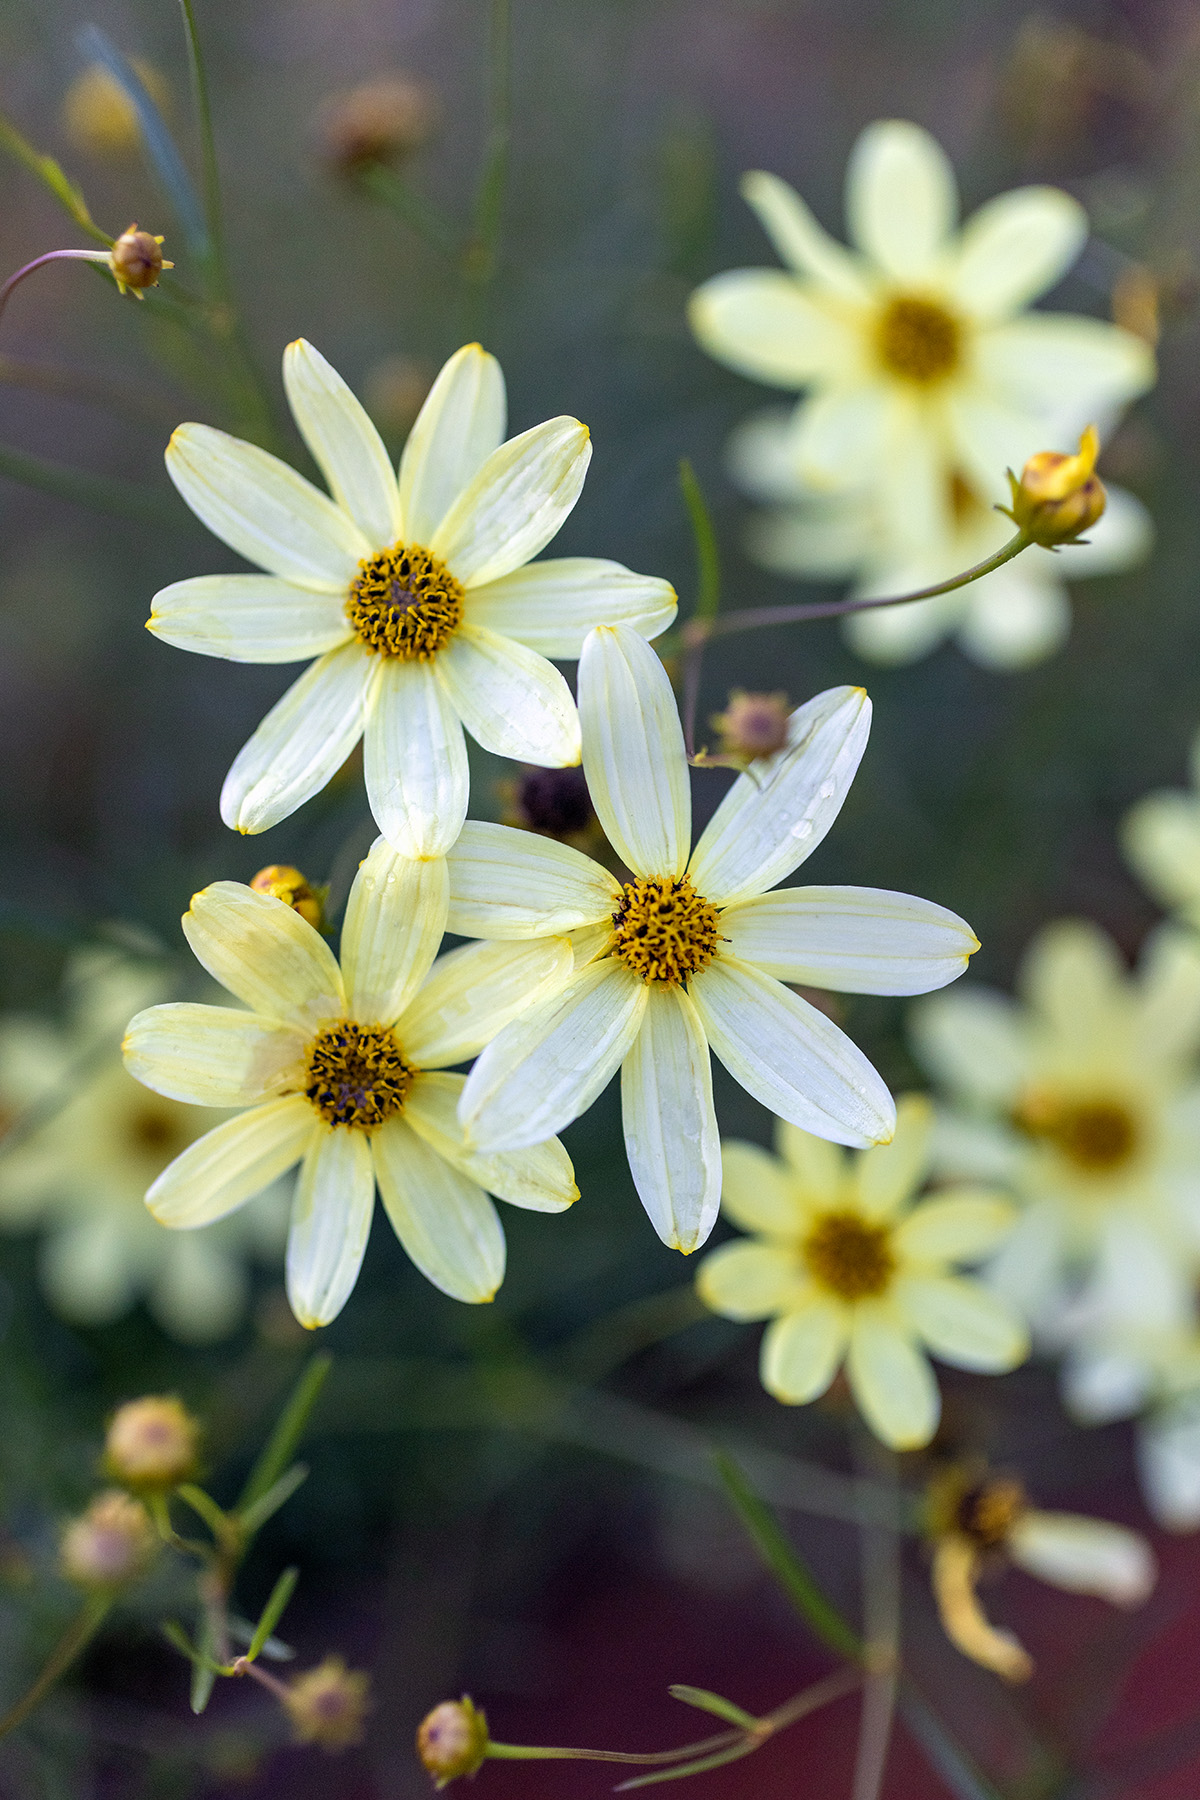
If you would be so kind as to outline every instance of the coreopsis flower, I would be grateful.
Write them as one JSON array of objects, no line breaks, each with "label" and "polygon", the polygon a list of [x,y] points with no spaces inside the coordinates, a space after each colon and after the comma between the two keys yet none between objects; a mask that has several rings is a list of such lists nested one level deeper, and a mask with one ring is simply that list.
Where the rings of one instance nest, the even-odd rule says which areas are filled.
[{"label": "coreopsis flower", "polygon": [[[791,422],[777,412],[758,416],[736,431],[730,445],[730,466],[740,487],[767,505],[748,523],[747,544],[753,559],[778,573],[820,580],[848,579],[855,599],[910,592],[949,578],[988,558],[1012,536],[1012,526],[960,472],[949,475],[942,531],[910,547],[891,543],[872,488],[863,486],[848,494],[830,494],[796,482],[790,459]],[[973,661],[997,671],[1026,667],[1052,654],[1066,640],[1071,622],[1069,583],[1119,572],[1144,559],[1153,538],[1147,509],[1127,491],[1108,486],[1106,510],[1081,542],[1055,551],[1034,545],[998,570],[954,592],[910,604],[866,610],[842,618],[842,633],[857,652],[875,662],[897,664],[917,660],[951,637]]]},{"label": "coreopsis flower", "polygon": [[490,1300],[504,1275],[505,1237],[488,1192],[533,1211],[559,1212],[577,1197],[570,1161],[556,1140],[500,1156],[480,1156],[465,1145],[455,1113],[464,1078],[443,1071],[467,1059],[525,1006],[561,982],[572,961],[569,942],[559,937],[521,948],[469,944],[434,961],[445,928],[447,875],[443,860],[408,861],[379,839],[355,876],[343,924],[340,965],[322,936],[284,901],[234,882],[217,882],[194,896],[182,927],[198,960],[250,1010],[198,1005],[154,1006],[131,1020],[124,1045],[127,1068],[146,1086],[173,1099],[245,1110],[208,1133],[163,1171],[144,1197],[158,1223],[185,1232],[223,1218],[300,1162],[287,1247],[286,1285],[295,1316],[308,1328],[328,1323],[341,1310],[355,1284],[371,1225],[377,1183],[390,1221],[410,1258],[435,1286],[465,1302]]},{"label": "coreopsis flower", "polygon": [[86,1590],[110,1594],[144,1574],[161,1545],[144,1504],[125,1493],[114,1489],[97,1495],[83,1514],[71,1521],[64,1530],[60,1552],[60,1567],[65,1578]]},{"label": "coreopsis flower", "polygon": [[0,1110],[10,1122],[27,1115],[34,1128],[0,1159],[0,1229],[41,1232],[40,1280],[54,1310],[82,1325],[103,1325],[127,1313],[143,1294],[153,1316],[170,1335],[186,1342],[211,1342],[233,1331],[244,1311],[249,1289],[247,1264],[256,1258],[273,1264],[282,1251],[284,1220],[278,1194],[268,1194],[202,1239],[164,1233],[144,1209],[144,1193],[166,1166],[201,1135],[212,1120],[191,1107],[149,1091],[129,1076],[119,1056],[121,1033],[132,1012],[166,996],[170,990],[161,975],[115,951],[78,952],[68,967],[69,1013],[63,1025],[12,1015],[0,1020]]},{"label": "coreopsis flower", "polygon": [[370,1679],[366,1672],[348,1669],[342,1657],[328,1656],[320,1664],[288,1680],[283,1704],[291,1722],[296,1742],[321,1745],[328,1752],[335,1753],[363,1742],[366,1718],[370,1708]]},{"label": "coreopsis flower", "polygon": [[1146,1324],[1172,1324],[1193,1310],[1192,1287],[1200,1246],[1200,948],[1181,932],[1163,928],[1148,941],[1135,974],[1127,974],[1115,944],[1096,926],[1082,921],[1063,921],[1045,928],[1032,942],[1019,972],[1019,999],[972,987],[913,1009],[913,1043],[918,1056],[947,1093],[936,1158],[943,1173],[1001,1181],[1021,1200],[1023,1217],[990,1268],[991,1280],[1019,1304],[1050,1345],[1069,1335],[1075,1302],[1137,1310]]},{"label": "coreopsis flower", "polygon": [[1149,1596],[1158,1574],[1152,1550],[1141,1535],[1112,1523],[1070,1513],[1042,1511],[1031,1506],[1021,1483],[1010,1477],[956,1467],[931,1484],[926,1503],[927,1527],[933,1546],[932,1581],[942,1623],[952,1642],[968,1657],[1012,1682],[1026,1681],[1033,1672],[1033,1661],[1012,1633],[989,1622],[976,1593],[980,1576],[1010,1560],[1029,1574],[1068,1591],[1096,1595],[1124,1608],[1139,1605]]},{"label": "coreopsis flower", "polygon": [[959,1367],[994,1373],[1014,1368],[1029,1353],[1026,1328],[1013,1307],[953,1265],[979,1261],[1009,1233],[1015,1213],[1004,1197],[984,1189],[950,1188],[918,1202],[928,1170],[932,1109],[924,1099],[911,1095],[899,1102],[893,1142],[852,1157],[782,1120],[776,1123],[776,1156],[751,1143],[725,1142],[722,1208],[732,1221],[755,1236],[723,1245],[705,1258],[697,1278],[698,1293],[711,1310],[738,1320],[772,1320],[763,1338],[759,1373],[766,1390],[785,1404],[804,1404],[824,1394],[843,1364],[855,1402],[874,1433],[894,1449],[913,1449],[931,1441],[940,1417],[940,1394],[927,1352]]},{"label": "coreopsis flower", "polygon": [[137,1492],[167,1492],[195,1476],[200,1425],[176,1397],[149,1395],[124,1404],[113,1415],[106,1432],[104,1466],[111,1478]]},{"label": "coreopsis flower", "polygon": [[891,1096],[868,1060],[837,1026],[783,983],[890,994],[923,992],[956,978],[978,944],[967,924],[939,905],[884,890],[830,886],[767,892],[818,847],[840,810],[866,744],[871,705],[861,688],[831,688],[791,714],[787,746],[738,778],[692,850],[689,773],[680,723],[667,674],[651,647],[628,626],[597,628],[586,640],[578,669],[584,767],[595,811],[611,845],[632,873],[625,882],[570,847],[501,826],[469,822],[451,854],[451,930],[482,937],[521,939],[570,930],[575,940],[576,975],[564,988],[514,1021],[487,1047],[468,1079],[460,1111],[469,1140],[488,1153],[536,1141],[584,1112],[621,1067],[625,1143],[637,1192],[663,1242],[689,1253],[708,1237],[720,1202],[720,1148],[712,1097],[709,1048],[756,1099],[807,1130],[858,1146],[888,1139],[895,1123]]},{"label": "coreopsis flower", "polygon": [[505,388],[499,364],[476,345],[464,346],[443,367],[406,442],[396,480],[378,432],[348,387],[313,347],[300,339],[284,353],[284,382],[296,423],[332,491],[329,498],[278,459],[208,426],[187,423],[176,431],[167,452],[168,471],[184,499],[218,537],[269,573],[206,576],[176,583],[156,595],[149,630],[185,649],[251,663],[317,659],[273,708],[235,760],[222,790],[221,815],[229,826],[253,834],[276,824],[320,790],[364,737],[366,787],[377,825],[397,850],[418,857],[440,855],[454,842],[465,816],[469,777],[463,726],[489,751],[543,767],[579,761],[579,722],[569,689],[547,657],[575,658],[592,625],[619,619],[654,637],[673,619],[677,603],[669,583],[636,575],[615,562],[576,557],[529,564],[557,532],[579,497],[590,453],[587,429],[572,418],[556,418],[505,442]]},{"label": "coreopsis flower", "polygon": [[689,317],[702,348],[734,369],[774,386],[808,391],[792,415],[787,452],[797,484],[833,492],[869,487],[892,555],[904,556],[950,536],[951,480],[957,475],[989,503],[1006,498],[1003,475],[1049,443],[1074,440],[1091,419],[1105,419],[1154,382],[1154,354],[1136,335],[1096,319],[1025,311],[1071,266],[1087,238],[1087,215],[1069,195],[1049,187],[1027,187],[992,199],[958,230],[954,171],[934,139],[910,122],[884,121],[868,126],[855,145],[848,172],[846,206],[852,250],[827,237],[796,192],[771,174],[749,174],[742,190],[788,268],[727,271],[704,284],[693,297]]},{"label": "coreopsis flower", "polygon": [[1133,806],[1123,822],[1122,837],[1127,860],[1150,893],[1166,908],[1194,927],[1200,927],[1200,734],[1193,741],[1190,758],[1191,790],[1162,790],[1145,796]]}]

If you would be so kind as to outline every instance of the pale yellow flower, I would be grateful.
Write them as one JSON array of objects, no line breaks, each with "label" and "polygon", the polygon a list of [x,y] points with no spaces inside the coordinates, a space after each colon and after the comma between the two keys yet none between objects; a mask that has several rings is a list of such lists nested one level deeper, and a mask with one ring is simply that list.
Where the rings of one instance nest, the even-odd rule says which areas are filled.
[{"label": "pale yellow flower", "polygon": [[1190,925],[1200,928],[1200,735],[1193,741],[1190,760],[1191,790],[1164,790],[1147,795],[1135,804],[1123,821],[1122,836],[1126,856],[1132,868],[1156,899]]}]

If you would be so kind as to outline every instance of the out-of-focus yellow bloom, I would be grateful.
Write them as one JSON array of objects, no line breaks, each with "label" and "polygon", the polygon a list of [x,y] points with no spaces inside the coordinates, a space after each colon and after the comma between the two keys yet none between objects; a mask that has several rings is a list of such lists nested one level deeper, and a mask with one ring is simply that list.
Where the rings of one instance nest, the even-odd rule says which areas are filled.
[{"label": "out-of-focus yellow bloom", "polygon": [[1123,821],[1122,838],[1127,860],[1149,891],[1162,905],[1195,928],[1200,929],[1200,733],[1193,741],[1190,758],[1191,790],[1163,790],[1149,794],[1135,804]]},{"label": "out-of-focus yellow bloom", "polygon": [[324,901],[329,889],[313,887],[300,870],[291,865],[272,864],[258,871],[249,884],[254,891],[268,894],[283,901],[316,929],[322,930],[324,926]]},{"label": "out-of-focus yellow bloom", "polygon": [[109,1475],[126,1487],[140,1491],[168,1491],[195,1475],[200,1423],[188,1413],[179,1400],[170,1396],[147,1396],[121,1406],[110,1421],[105,1444],[105,1466]]},{"label": "out-of-focus yellow bloom", "polygon": [[[97,157],[112,158],[127,157],[139,148],[141,136],[136,110],[124,90],[102,64],[93,63],[79,73],[67,90],[62,103],[62,122],[68,137],[76,147]],[[146,89],[161,111],[169,104],[169,91],[164,76],[157,68],[137,56],[129,60]]]},{"label": "out-of-focus yellow bloom", "polygon": [[423,1765],[439,1790],[457,1778],[474,1774],[485,1760],[489,1741],[486,1717],[482,1710],[475,1707],[469,1696],[464,1695],[460,1701],[445,1701],[436,1706],[422,1721],[416,1736],[417,1751]]},{"label": "out-of-focus yellow bloom", "polygon": [[60,1566],[65,1577],[83,1588],[102,1591],[120,1588],[144,1573],[156,1553],[159,1543],[146,1507],[128,1494],[115,1490],[98,1494],[83,1514],[69,1523],[64,1531],[60,1553]]},{"label": "out-of-focus yellow bloom", "polygon": [[366,1717],[370,1709],[370,1678],[365,1672],[348,1669],[342,1657],[329,1656],[314,1668],[293,1678],[287,1685],[287,1695],[284,1702],[297,1742],[318,1744],[328,1752],[337,1752],[362,1742]]}]

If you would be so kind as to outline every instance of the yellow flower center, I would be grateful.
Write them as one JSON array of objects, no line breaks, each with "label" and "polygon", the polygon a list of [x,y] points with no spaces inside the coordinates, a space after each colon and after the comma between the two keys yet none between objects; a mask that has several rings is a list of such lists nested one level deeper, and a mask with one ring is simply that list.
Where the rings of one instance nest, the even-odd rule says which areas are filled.
[{"label": "yellow flower center", "polygon": [[685,877],[640,878],[625,884],[619,906],[612,916],[616,930],[614,953],[642,980],[675,986],[704,968],[714,957],[718,943],[718,910],[695,890],[689,879]]},{"label": "yellow flower center", "polygon": [[190,1140],[179,1119],[164,1107],[156,1106],[151,1102],[134,1109],[126,1121],[126,1133],[129,1144],[136,1152],[161,1158],[163,1166],[180,1152]]},{"label": "yellow flower center", "polygon": [[1086,1174],[1103,1175],[1111,1174],[1130,1162],[1140,1146],[1142,1134],[1138,1119],[1123,1101],[1105,1097],[1090,1099],[1066,1098],[1043,1092],[1028,1094],[1016,1111],[1016,1122],[1025,1132],[1050,1144],[1074,1167]]},{"label": "yellow flower center", "polygon": [[878,1296],[887,1289],[896,1266],[888,1227],[871,1224],[852,1211],[824,1214],[803,1242],[802,1253],[815,1280],[830,1293],[845,1301],[855,1301]]},{"label": "yellow flower center", "polygon": [[344,1020],[322,1029],[310,1046],[305,1087],[306,1096],[329,1126],[344,1125],[363,1130],[375,1129],[403,1107],[416,1071],[404,1061],[392,1030],[385,1026]]},{"label": "yellow flower center", "polygon": [[959,365],[961,354],[961,328],[954,316],[938,303],[918,296],[898,295],[888,302],[879,317],[876,327],[876,350],[880,363],[888,373],[921,385],[933,384],[951,374]]},{"label": "yellow flower center", "polygon": [[398,543],[361,562],[347,599],[345,611],[360,642],[370,651],[407,660],[428,660],[441,650],[463,621],[464,587],[438,559],[422,546]]}]

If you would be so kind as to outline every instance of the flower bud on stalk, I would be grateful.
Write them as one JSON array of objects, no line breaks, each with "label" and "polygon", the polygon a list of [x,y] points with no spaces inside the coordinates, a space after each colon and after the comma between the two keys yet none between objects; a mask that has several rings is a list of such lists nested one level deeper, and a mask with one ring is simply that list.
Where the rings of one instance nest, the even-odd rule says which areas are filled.
[{"label": "flower bud on stalk", "polygon": [[257,872],[249,884],[253,890],[280,899],[317,930],[324,929],[324,902],[329,889],[314,887],[297,867],[289,865],[267,865]]},{"label": "flower bud on stalk", "polygon": [[1102,516],[1106,505],[1105,489],[1094,471],[1099,448],[1098,432],[1090,425],[1081,436],[1079,451],[1074,455],[1047,452],[1037,453],[1027,461],[1019,481],[1008,471],[1013,505],[1003,509],[1032,542],[1051,549],[1074,542]]},{"label": "flower bud on stalk", "polygon": [[730,692],[727,710],[712,717],[711,724],[720,733],[722,753],[742,759],[747,762],[776,753],[786,745],[790,709],[786,693],[754,693],[735,688]]},{"label": "flower bud on stalk", "polygon": [[161,271],[175,267],[173,262],[164,260],[161,250],[163,236],[155,236],[139,228],[135,221],[113,243],[109,258],[112,273],[122,294],[132,290],[140,299],[142,290],[157,286]]},{"label": "flower bud on stalk", "polygon": [[144,1492],[166,1492],[191,1478],[196,1470],[199,1424],[175,1397],[148,1396],[123,1405],[112,1418],[107,1432],[104,1463],[108,1474],[127,1488]]},{"label": "flower bud on stalk", "polygon": [[68,1580],[85,1589],[110,1590],[126,1585],[146,1571],[159,1546],[150,1517],[141,1502],[115,1489],[98,1495],[83,1514],[68,1524],[63,1536],[60,1555],[61,1571]]},{"label": "flower bud on stalk", "polygon": [[416,1746],[421,1761],[439,1789],[461,1777],[475,1774],[487,1755],[489,1739],[485,1714],[474,1706],[469,1696],[464,1695],[460,1701],[446,1701],[435,1707],[423,1720],[416,1735]]}]

